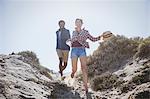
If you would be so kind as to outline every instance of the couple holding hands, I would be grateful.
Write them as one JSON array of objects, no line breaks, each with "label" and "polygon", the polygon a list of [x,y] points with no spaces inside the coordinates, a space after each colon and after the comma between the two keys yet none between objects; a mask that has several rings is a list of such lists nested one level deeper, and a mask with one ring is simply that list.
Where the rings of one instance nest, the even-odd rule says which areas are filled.
[{"label": "couple holding hands", "polygon": [[112,36],[113,34],[109,31],[104,32],[103,34],[97,37],[93,37],[87,30],[83,29],[82,30],[83,20],[78,18],[75,21],[75,29],[72,34],[72,37],[70,37],[70,32],[65,27],[65,21],[61,20],[60,20],[58,24],[60,28],[56,31],[57,42],[56,47],[57,54],[59,58],[59,72],[63,77],[63,71],[67,66],[68,59],[70,48],[71,46],[71,55],[72,69],[71,78],[73,78],[77,70],[77,67],[78,59],[80,60],[82,73],[84,86],[85,88],[85,92],[88,93],[88,87],[87,82],[88,84],[87,67],[87,61],[86,48],[89,48],[89,43],[85,41],[88,39],[94,42],[99,41],[101,39],[105,40],[106,39]]}]

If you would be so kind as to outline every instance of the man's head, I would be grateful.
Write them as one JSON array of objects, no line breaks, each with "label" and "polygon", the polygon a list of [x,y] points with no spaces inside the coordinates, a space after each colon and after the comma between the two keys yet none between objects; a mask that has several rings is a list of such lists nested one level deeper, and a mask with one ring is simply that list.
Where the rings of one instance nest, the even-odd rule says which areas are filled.
[{"label": "man's head", "polygon": [[60,28],[64,28],[65,26],[65,21],[64,20],[60,20],[58,23]]}]

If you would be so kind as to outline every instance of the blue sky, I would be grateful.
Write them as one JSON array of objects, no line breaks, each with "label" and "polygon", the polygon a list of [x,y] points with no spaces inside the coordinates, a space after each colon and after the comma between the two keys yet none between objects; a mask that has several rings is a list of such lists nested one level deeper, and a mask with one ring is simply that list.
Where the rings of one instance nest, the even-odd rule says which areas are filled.
[{"label": "blue sky", "polygon": [[[70,30],[71,34],[74,29],[74,22],[76,18],[82,18],[84,22],[84,27],[94,36],[98,36],[103,32],[109,30],[115,34],[124,35],[128,37],[135,37],[137,36],[146,37],[150,36],[150,0],[1,0],[0,3],[0,53],[7,54],[11,53],[12,51],[17,52],[27,50],[31,50],[36,53],[40,59],[41,64],[55,71],[58,71],[58,60],[55,48],[56,44],[56,36],[55,32],[58,28],[58,21],[62,19],[66,21],[66,28]],[[92,53],[98,46],[98,42],[94,43],[90,42],[90,46],[91,48],[87,50],[88,55]],[[69,59],[69,64],[65,72],[70,72],[71,68],[70,57]]]}]

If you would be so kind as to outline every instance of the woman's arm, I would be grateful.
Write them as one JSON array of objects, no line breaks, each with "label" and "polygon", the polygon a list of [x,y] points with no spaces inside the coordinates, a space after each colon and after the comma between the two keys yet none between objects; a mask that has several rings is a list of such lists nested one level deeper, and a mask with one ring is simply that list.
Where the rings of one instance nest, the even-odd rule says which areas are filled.
[{"label": "woman's arm", "polygon": [[70,38],[65,42],[73,42],[78,40],[78,37],[77,36],[73,34],[72,38]]},{"label": "woman's arm", "polygon": [[87,35],[86,35],[88,39],[89,39],[94,42],[98,41],[99,39],[100,41],[101,36],[95,37],[92,36],[92,34],[91,36],[89,32],[87,32]]}]

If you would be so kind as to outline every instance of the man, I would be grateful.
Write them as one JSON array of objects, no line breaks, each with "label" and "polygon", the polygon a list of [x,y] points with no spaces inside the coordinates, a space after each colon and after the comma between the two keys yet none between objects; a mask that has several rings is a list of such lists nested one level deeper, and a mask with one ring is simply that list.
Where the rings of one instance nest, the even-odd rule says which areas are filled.
[{"label": "man", "polygon": [[69,29],[68,31],[65,27],[65,21],[64,20],[60,20],[58,23],[58,24],[60,28],[56,31],[57,41],[56,49],[58,57],[59,57],[59,72],[61,75],[62,77],[63,75],[63,71],[66,67],[67,65],[68,57],[70,49],[70,48],[66,43],[67,40],[70,39],[70,34]]}]

